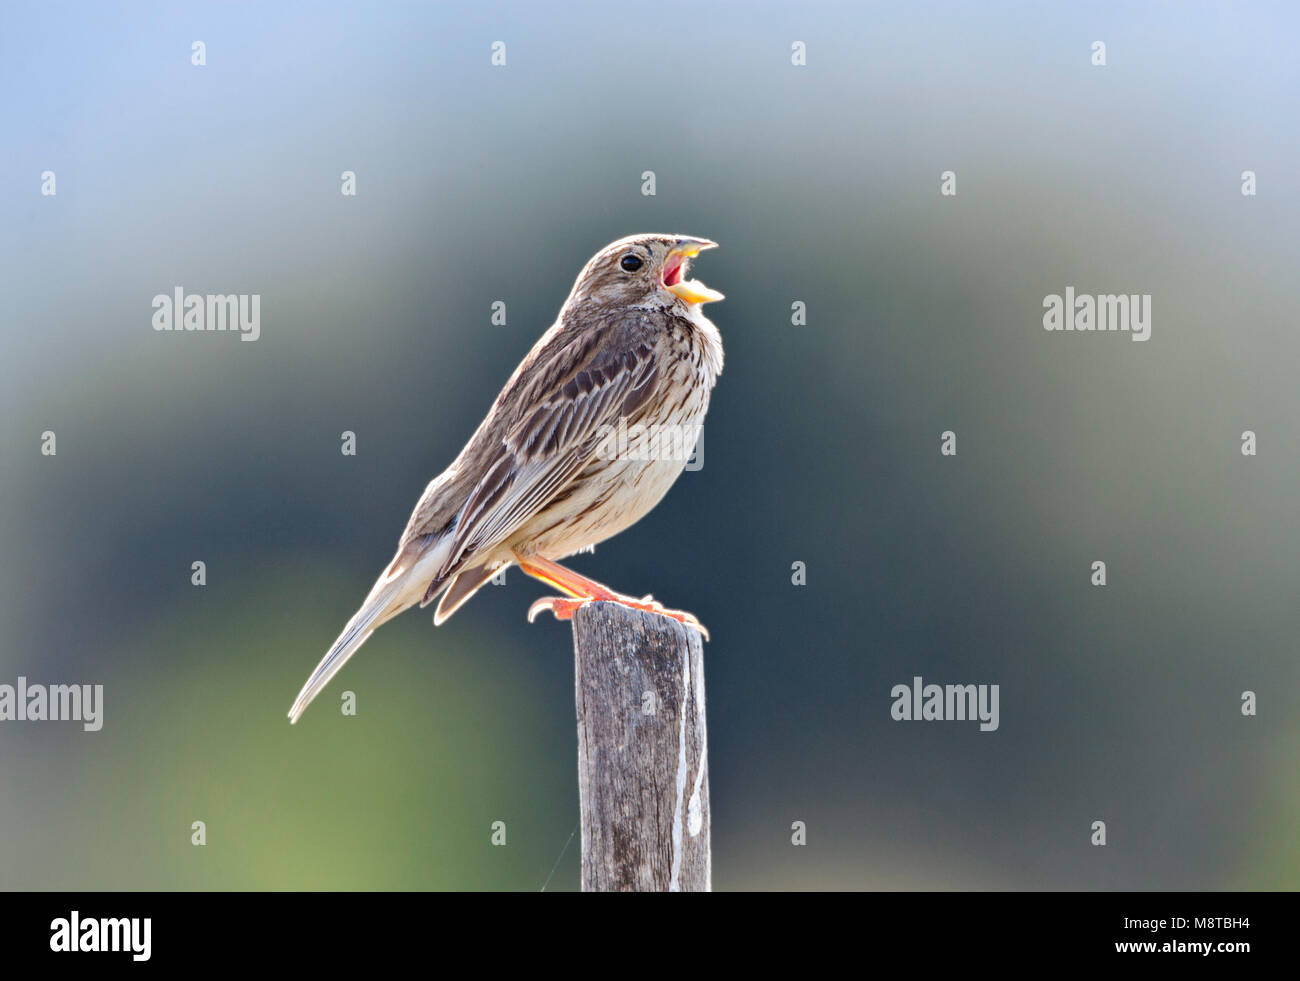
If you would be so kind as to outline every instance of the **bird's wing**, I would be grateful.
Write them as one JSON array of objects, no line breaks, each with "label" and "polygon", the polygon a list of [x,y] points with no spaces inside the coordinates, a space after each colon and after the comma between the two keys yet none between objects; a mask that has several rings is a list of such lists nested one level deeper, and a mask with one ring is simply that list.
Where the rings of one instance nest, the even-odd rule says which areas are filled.
[{"label": "bird's wing", "polygon": [[593,348],[590,336],[578,337],[567,344],[554,346],[528,371],[515,378],[515,391],[507,389],[499,403],[515,406],[498,444],[493,448],[480,479],[458,514],[452,547],[444,565],[443,577],[463,565],[468,559],[505,541],[556,497],[592,458],[611,427],[635,413],[654,391],[657,372],[653,346],[646,342]]}]

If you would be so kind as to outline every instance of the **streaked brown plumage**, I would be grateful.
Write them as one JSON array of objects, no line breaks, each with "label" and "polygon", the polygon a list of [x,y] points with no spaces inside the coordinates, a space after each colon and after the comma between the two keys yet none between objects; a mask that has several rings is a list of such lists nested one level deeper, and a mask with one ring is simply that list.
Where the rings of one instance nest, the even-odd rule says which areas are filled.
[{"label": "streaked brown plumage", "polygon": [[[715,242],[676,235],[637,235],[602,248],[583,268],[557,319],[520,364],[455,462],[429,484],[410,517],[394,558],[304,686],[288,715],[293,721],[378,626],[417,603],[423,606],[442,595],[433,622],[443,623],[498,570],[511,563],[568,594],[535,602],[528,619],[544,608],[565,619],[583,602],[601,598],[657,611],[703,631],[692,615],[662,608],[650,598],[627,598],[556,564],[557,560],[608,538],[639,520],[661,499],[686,465],[683,454],[666,454],[648,435],[670,426],[686,432],[702,424],[712,388],[724,365],[720,334],[700,308],[722,295],[684,277],[690,259]],[[612,452],[611,429],[624,434],[628,441]]]}]

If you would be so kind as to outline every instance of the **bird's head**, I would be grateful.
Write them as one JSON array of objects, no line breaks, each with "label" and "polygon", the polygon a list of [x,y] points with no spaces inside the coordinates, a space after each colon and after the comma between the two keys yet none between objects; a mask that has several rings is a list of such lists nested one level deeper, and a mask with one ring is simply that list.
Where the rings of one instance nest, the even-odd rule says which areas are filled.
[{"label": "bird's head", "polygon": [[702,304],[723,299],[723,295],[695,280],[686,279],[689,262],[703,250],[716,247],[716,243],[706,239],[678,235],[644,234],[623,238],[605,247],[588,262],[578,277],[569,298],[569,303],[629,306],[669,306],[675,304]]}]

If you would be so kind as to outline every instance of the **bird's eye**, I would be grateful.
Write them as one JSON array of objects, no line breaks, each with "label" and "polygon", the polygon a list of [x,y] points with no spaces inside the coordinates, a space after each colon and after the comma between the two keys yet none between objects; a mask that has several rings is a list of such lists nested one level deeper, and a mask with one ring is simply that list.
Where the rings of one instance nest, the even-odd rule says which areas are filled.
[{"label": "bird's eye", "polygon": [[634,272],[641,268],[643,264],[643,260],[635,254],[628,254],[623,256],[620,261],[620,265],[622,269],[628,272]]}]

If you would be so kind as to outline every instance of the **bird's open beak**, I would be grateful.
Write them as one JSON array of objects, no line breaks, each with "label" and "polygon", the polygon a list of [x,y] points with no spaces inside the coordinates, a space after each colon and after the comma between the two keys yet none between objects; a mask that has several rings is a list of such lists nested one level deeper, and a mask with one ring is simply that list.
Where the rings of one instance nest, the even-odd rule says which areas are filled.
[{"label": "bird's open beak", "polygon": [[694,258],[703,250],[717,247],[717,243],[705,239],[681,238],[669,253],[664,265],[663,274],[663,286],[688,303],[700,304],[718,301],[724,299],[723,294],[706,286],[698,280],[684,280],[683,276],[688,264],[688,260]]}]

